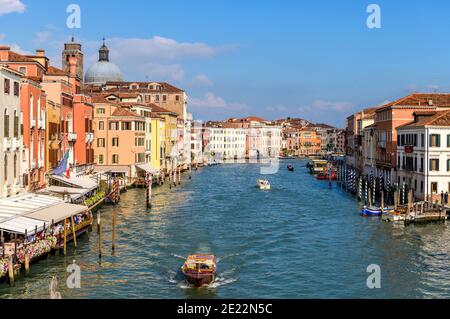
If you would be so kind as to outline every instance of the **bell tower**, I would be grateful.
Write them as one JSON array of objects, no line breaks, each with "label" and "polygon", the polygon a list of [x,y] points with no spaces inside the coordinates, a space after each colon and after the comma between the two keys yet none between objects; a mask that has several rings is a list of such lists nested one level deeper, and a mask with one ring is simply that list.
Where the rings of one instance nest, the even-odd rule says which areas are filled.
[{"label": "bell tower", "polygon": [[76,68],[76,74],[80,81],[82,81],[84,73],[83,69],[83,65],[84,61],[83,58],[84,56],[81,49],[81,44],[75,42],[73,36],[70,43],[64,43],[64,49],[62,52],[62,67],[65,72],[69,73],[70,69],[70,65],[69,61],[71,57],[75,57],[77,59]]}]

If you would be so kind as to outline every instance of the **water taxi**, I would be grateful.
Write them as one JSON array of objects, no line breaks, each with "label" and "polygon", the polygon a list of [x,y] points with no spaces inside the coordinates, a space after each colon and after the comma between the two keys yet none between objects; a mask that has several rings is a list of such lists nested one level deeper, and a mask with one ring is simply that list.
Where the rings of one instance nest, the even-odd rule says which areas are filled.
[{"label": "water taxi", "polygon": [[196,287],[200,287],[204,285],[208,285],[214,281],[216,276],[217,264],[216,259],[214,255],[204,254],[195,254],[187,257],[181,269],[181,270],[184,275],[187,282],[192,285]]},{"label": "water taxi", "polygon": [[259,179],[258,181],[257,179],[257,187],[258,187],[262,190],[270,190],[271,188],[271,186],[268,180]]},{"label": "water taxi", "polygon": [[321,180],[337,180],[337,177],[336,172],[332,171],[331,173],[331,177],[330,174],[327,172],[326,171],[319,173],[316,177],[316,179]]},{"label": "water taxi", "polygon": [[310,173],[313,174],[318,174],[322,172],[323,172],[324,169],[327,169],[327,164],[329,163],[325,160],[312,160],[311,164],[309,165]]}]

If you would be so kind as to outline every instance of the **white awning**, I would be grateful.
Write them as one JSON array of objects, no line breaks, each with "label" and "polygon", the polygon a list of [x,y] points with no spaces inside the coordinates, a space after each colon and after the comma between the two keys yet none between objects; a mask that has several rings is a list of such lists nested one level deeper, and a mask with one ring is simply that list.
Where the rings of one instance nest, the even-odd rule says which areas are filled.
[{"label": "white awning", "polygon": [[50,224],[43,221],[37,220],[24,217],[19,217],[0,223],[0,229],[13,233],[22,234],[23,236],[26,232],[28,236],[35,234],[36,226],[38,233],[44,229],[44,224],[48,225]]},{"label": "white awning", "polygon": [[43,194],[57,194],[61,196],[62,195],[69,195],[72,200],[75,200],[82,197],[90,191],[89,189],[79,188],[68,187],[54,186],[50,186],[46,188],[38,191],[38,193]]},{"label": "white awning", "polygon": [[54,179],[55,180],[71,187],[81,188],[85,189],[92,190],[99,187],[99,186],[95,181],[90,178],[86,177],[78,177],[72,176],[68,178],[62,176],[54,175],[49,175],[50,179]]},{"label": "white awning", "polygon": [[88,206],[70,204],[66,203],[62,203],[55,205],[26,215],[26,217],[43,221],[51,223],[52,221],[56,223],[64,220],[65,219],[88,210]]},{"label": "white awning", "polygon": [[134,165],[138,168],[152,174],[158,174],[160,171],[157,169],[153,168],[150,164],[146,163],[147,164],[142,164]]}]

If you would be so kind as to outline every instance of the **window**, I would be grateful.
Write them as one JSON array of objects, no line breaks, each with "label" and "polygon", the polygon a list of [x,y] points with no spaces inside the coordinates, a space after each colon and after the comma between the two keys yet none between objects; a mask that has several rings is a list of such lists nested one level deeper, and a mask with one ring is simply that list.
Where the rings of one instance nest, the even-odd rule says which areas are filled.
[{"label": "window", "polygon": [[15,80],[14,85],[14,96],[19,96],[19,82],[16,82]]},{"label": "window", "polygon": [[436,182],[432,182],[431,185],[431,192],[433,193],[437,193],[438,191],[438,183]]},{"label": "window", "polygon": [[112,157],[112,164],[118,164],[119,162],[119,155],[117,154],[113,154]]},{"label": "window", "polygon": [[99,121],[99,128],[97,129],[101,130],[104,130],[104,121]]},{"label": "window", "polygon": [[423,193],[424,182],[422,180],[420,183],[420,192]]},{"label": "window", "polygon": [[136,163],[146,162],[145,161],[145,153],[138,153],[135,155],[135,159]]},{"label": "window", "polygon": [[450,147],[450,135],[447,135],[447,147]]},{"label": "window", "polygon": [[119,130],[119,122],[110,122],[109,125],[109,130]]},{"label": "window", "polygon": [[6,94],[10,94],[10,79],[5,78],[4,81],[4,93]]},{"label": "window", "polygon": [[105,139],[103,138],[98,138],[97,141],[97,147],[105,147]]},{"label": "window", "polygon": [[18,166],[17,159],[17,154],[14,154],[14,161],[13,176],[16,181],[17,178],[17,164]]},{"label": "window", "polygon": [[118,147],[119,145],[119,138],[117,137],[113,137],[112,140],[112,146],[114,147]]},{"label": "window", "polygon": [[450,159],[447,159],[447,171],[450,171]]},{"label": "window", "polygon": [[19,72],[24,73],[22,74],[27,75],[27,67],[19,67]]},{"label": "window", "polygon": [[430,137],[430,147],[440,147],[440,135],[438,134],[431,134]]},{"label": "window", "polygon": [[165,95],[163,95],[163,102],[166,102],[167,100],[167,96]]},{"label": "window", "polygon": [[105,109],[103,108],[97,108],[96,113],[99,114],[105,114]]},{"label": "window", "polygon": [[122,122],[122,130],[131,130],[131,122]]},{"label": "window", "polygon": [[104,164],[104,156],[105,155],[101,154],[99,156],[99,164]]},{"label": "window", "polygon": [[7,154],[5,154],[4,159],[4,180],[5,184],[7,183],[8,171],[8,159]]},{"label": "window", "polygon": [[439,159],[430,159],[430,171],[439,171]]},{"label": "window", "polygon": [[9,137],[9,115],[7,109],[5,109],[4,114],[4,137]]},{"label": "window", "polygon": [[421,134],[421,147],[424,147],[425,137],[425,135],[423,134]]},{"label": "window", "polygon": [[180,101],[180,97],[181,96],[177,95],[175,97],[176,102],[179,102]]},{"label": "window", "polygon": [[135,140],[135,146],[137,147],[146,145],[145,144],[145,138],[141,137],[136,137]]},{"label": "window", "polygon": [[17,138],[19,137],[19,118],[18,113],[19,112],[15,111],[14,116],[14,137]]}]

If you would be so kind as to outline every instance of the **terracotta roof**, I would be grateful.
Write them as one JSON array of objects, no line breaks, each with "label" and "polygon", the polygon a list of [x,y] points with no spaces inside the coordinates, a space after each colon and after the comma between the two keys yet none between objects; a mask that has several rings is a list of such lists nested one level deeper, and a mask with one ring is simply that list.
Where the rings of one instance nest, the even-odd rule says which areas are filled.
[{"label": "terracotta roof", "polygon": [[434,113],[436,114],[433,115],[429,115],[432,113],[425,114],[421,114],[424,116],[419,118],[416,122],[410,123],[399,127],[399,128],[410,127],[436,126],[450,126],[450,110],[446,110],[448,111],[440,111]]},{"label": "terracotta roof", "polygon": [[[133,92],[137,91],[142,92],[150,91],[161,92],[184,92],[184,91],[172,85],[165,82],[151,82],[153,81],[145,82],[122,82],[110,81],[105,83],[106,86],[115,86],[120,87],[121,91],[123,89],[128,89],[123,87],[128,87],[132,84],[136,84],[140,87],[139,88],[138,90],[131,90],[128,88],[129,91],[133,91]],[[152,83],[156,83],[161,86],[161,90],[157,90],[155,89],[151,90],[147,87],[152,84]],[[118,88],[116,89],[110,89],[106,91],[112,91],[120,89]]]},{"label": "terracotta roof", "polygon": [[67,73],[61,69],[51,66],[49,66],[47,71],[47,75],[51,75],[66,76],[69,74]]},{"label": "terracotta roof", "polygon": [[247,122],[253,121],[254,122],[266,122],[266,120],[262,118],[254,116],[251,116],[241,119]]},{"label": "terracotta roof", "polygon": [[135,98],[139,97],[139,94],[135,93],[121,92],[115,92],[113,93],[108,93],[104,94],[105,97],[114,95],[120,98]]},{"label": "terracotta roof", "polygon": [[386,104],[377,109],[377,112],[385,109],[391,107],[399,106],[414,107],[450,107],[450,94],[436,93],[414,93],[407,96],[392,102]]},{"label": "terracotta roof", "polygon": [[33,59],[17,53],[12,51],[9,51],[8,56],[8,61],[13,62],[22,62],[39,63]]},{"label": "terracotta roof", "polygon": [[125,108],[117,107],[112,114],[112,116],[124,116],[137,117],[141,117],[138,114],[131,111],[126,108]]},{"label": "terracotta roof", "polygon": [[152,110],[152,112],[161,113],[171,113],[177,116],[179,115],[176,113],[161,107],[154,104],[148,104],[149,108],[150,106]]}]

